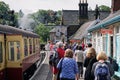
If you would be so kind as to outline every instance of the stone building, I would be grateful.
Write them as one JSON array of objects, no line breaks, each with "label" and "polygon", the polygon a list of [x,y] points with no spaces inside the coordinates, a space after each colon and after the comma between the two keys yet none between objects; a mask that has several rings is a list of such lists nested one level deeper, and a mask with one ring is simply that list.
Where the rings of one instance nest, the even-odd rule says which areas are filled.
[{"label": "stone building", "polygon": [[[62,18],[61,25],[59,26],[64,26],[66,29],[66,33],[67,31],[65,38],[66,36],[66,40],[69,40],[73,38],[71,37],[75,34],[82,25],[83,24],[86,22],[92,21],[95,20],[95,10],[93,11],[89,11],[88,9],[88,5],[87,0],[81,0],[83,1],[80,0],[78,6],[79,10],[62,10]],[[107,17],[110,13],[109,11],[99,11],[100,14],[99,19],[102,20]]]}]

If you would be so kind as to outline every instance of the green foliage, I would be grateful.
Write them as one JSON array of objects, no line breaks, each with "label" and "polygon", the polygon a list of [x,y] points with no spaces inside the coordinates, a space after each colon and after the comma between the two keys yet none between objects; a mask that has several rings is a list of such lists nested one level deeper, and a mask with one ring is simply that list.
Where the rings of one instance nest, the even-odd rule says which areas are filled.
[{"label": "green foliage", "polygon": [[7,23],[8,22],[7,18],[10,17],[6,15],[9,13],[6,13],[10,10],[8,5],[1,1],[0,4],[0,23],[3,24]]},{"label": "green foliage", "polygon": [[45,10],[41,10],[37,11],[37,12],[32,14],[32,18],[35,20],[36,24],[42,23],[43,24],[47,24],[51,23],[55,25],[60,25],[61,15],[61,11]]},{"label": "green foliage", "polygon": [[35,23],[35,27],[34,31],[40,36],[40,39],[41,43],[47,42],[47,38],[48,40],[49,38],[50,33],[49,33],[51,29],[51,27],[49,26],[45,27],[47,26],[44,26],[44,24],[47,25],[60,25],[61,15],[61,11],[56,12],[51,10],[40,10],[35,13],[31,14],[32,19],[34,19]]},{"label": "green foliage", "polygon": [[14,13],[14,10],[10,10],[9,5],[8,5],[2,1],[0,1],[0,24],[3,24],[4,26],[4,24],[12,26],[17,26],[17,19]]},{"label": "green foliage", "polygon": [[100,11],[110,11],[110,7],[109,7],[105,5],[100,5],[102,6],[99,6]]},{"label": "green foliage", "polygon": [[39,24],[37,27],[36,25],[35,32],[36,33],[40,36],[40,41],[43,42],[47,42],[47,40],[49,37],[49,32],[51,29],[50,28],[43,25],[44,24]]},{"label": "green foliage", "polygon": [[0,2],[0,13],[4,13],[10,10],[8,5],[1,1]]}]

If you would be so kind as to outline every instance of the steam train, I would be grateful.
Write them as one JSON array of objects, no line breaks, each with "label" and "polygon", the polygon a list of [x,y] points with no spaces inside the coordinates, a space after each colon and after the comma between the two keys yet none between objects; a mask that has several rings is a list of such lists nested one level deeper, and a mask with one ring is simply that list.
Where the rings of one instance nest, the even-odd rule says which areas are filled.
[{"label": "steam train", "polygon": [[35,69],[39,66],[37,64],[40,59],[40,47],[39,36],[36,34],[32,32],[16,28],[5,25],[0,25],[0,80],[28,80],[29,75],[34,73]]}]

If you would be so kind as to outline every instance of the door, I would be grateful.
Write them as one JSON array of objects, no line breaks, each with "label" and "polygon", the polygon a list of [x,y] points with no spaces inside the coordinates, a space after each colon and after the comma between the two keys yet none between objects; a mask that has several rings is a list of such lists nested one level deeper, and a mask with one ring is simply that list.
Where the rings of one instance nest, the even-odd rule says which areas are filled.
[{"label": "door", "polygon": [[110,57],[114,58],[113,57],[113,36],[110,36]]},{"label": "door", "polygon": [[4,44],[5,46],[4,42],[5,44],[4,34],[0,34],[0,80],[4,80],[5,76],[5,67],[6,69],[5,64],[5,49]]}]

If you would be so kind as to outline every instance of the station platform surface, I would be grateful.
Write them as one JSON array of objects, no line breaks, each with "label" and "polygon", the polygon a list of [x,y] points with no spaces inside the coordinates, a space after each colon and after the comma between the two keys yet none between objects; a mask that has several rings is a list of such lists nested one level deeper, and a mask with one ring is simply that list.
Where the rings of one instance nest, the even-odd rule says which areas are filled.
[{"label": "station platform surface", "polygon": [[[49,51],[43,51],[40,53],[45,53],[46,55],[45,59],[44,60],[41,64],[37,70],[34,74],[29,80],[52,80],[52,75],[53,75],[50,69],[49,62]],[[84,80],[83,77],[82,79],[78,79],[80,80]]]}]

